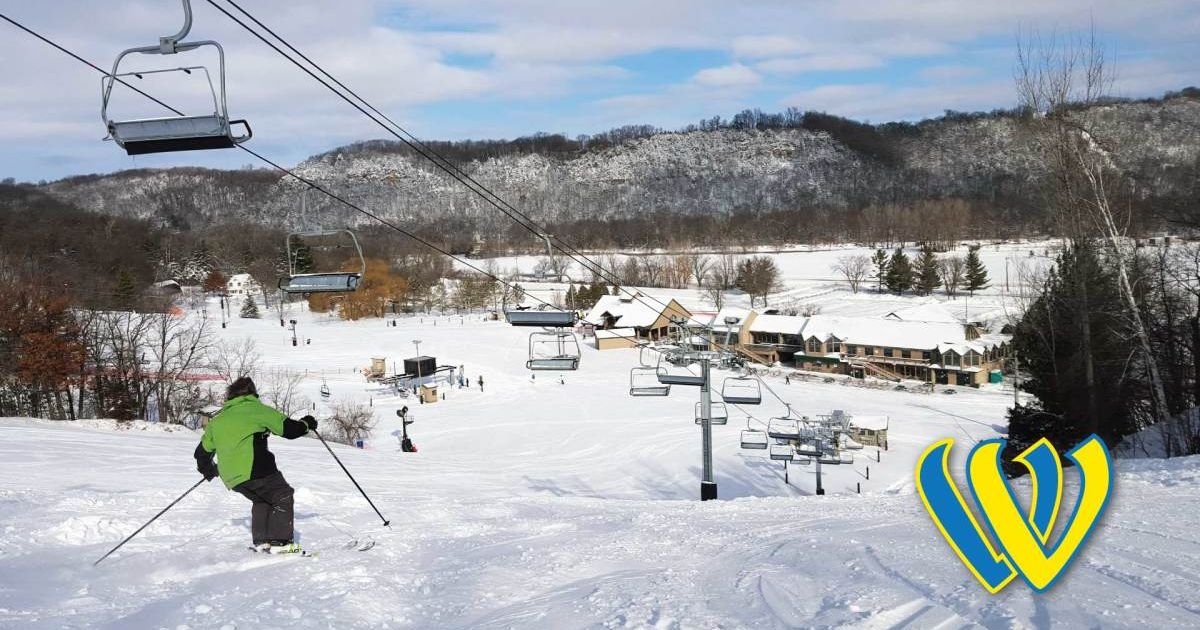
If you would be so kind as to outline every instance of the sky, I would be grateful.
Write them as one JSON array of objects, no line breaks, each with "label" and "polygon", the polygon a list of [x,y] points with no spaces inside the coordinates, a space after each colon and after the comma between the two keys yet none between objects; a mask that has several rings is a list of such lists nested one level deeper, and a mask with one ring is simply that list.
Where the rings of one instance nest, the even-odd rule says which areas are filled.
[{"label": "sky", "polygon": [[[1018,37],[1032,33],[1077,35],[1093,29],[1117,72],[1112,94],[1127,97],[1153,96],[1200,82],[1200,0],[1003,1],[895,0],[605,0],[234,0],[421,139],[509,138],[545,131],[577,136],[628,124],[649,124],[670,129],[749,108],[818,110],[872,122],[921,119],[952,110],[972,111],[1014,107],[1013,71]],[[0,178],[34,181],[136,168],[190,165],[240,169],[255,162],[246,152],[230,150],[129,157],[105,137],[100,111],[100,75],[4,22],[0,22],[0,59],[7,75],[0,83]],[[248,118],[256,134],[248,145],[285,165],[353,141],[384,137],[384,132],[203,0],[194,0],[194,24],[189,39],[217,39],[225,50],[227,101],[231,118]],[[0,11],[107,69],[122,49],[152,44],[179,29],[183,11],[176,0],[0,0]],[[140,87],[187,112],[212,111],[212,98],[201,72],[142,75]],[[204,50],[173,56],[135,55],[121,71],[204,65],[216,81],[219,60]],[[114,94],[109,114],[117,118],[162,114],[129,92]]]}]

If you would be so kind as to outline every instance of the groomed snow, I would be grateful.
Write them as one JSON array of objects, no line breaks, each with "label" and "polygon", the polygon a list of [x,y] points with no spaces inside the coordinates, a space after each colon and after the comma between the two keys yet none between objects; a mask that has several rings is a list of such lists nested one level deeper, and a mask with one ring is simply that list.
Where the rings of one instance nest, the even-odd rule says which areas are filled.
[{"label": "groomed snow", "polygon": [[[960,388],[958,395],[924,394],[771,378],[772,387],[802,415],[843,409],[852,414],[890,416],[889,450],[875,463],[873,447],[858,451],[854,465],[825,468],[828,496],[814,497],[812,467],[792,467],[788,486],[779,463],[737,447],[747,417],[731,406],[729,425],[714,428],[715,468],[722,500],[698,503],[699,431],[692,421],[696,392],[677,387],[667,399],[629,398],[628,371],[638,358],[635,350],[596,351],[586,346],[579,372],[530,374],[523,369],[527,333],[477,316],[403,319],[393,328],[378,320],[350,323],[293,311],[306,344],[295,348],[277,320],[233,320],[222,336],[255,338],[266,365],[309,371],[304,393],[315,401],[324,375],[336,400],[372,401],[381,423],[367,449],[334,448],[393,524],[386,530],[318,442],[271,440],[282,470],[296,488],[297,528],[302,544],[322,553],[317,559],[258,557],[247,553],[249,502],[215,484],[206,484],[96,569],[90,564],[196,480],[191,454],[198,434],[140,422],[124,429],[107,422],[64,423],[0,419],[0,627],[200,628],[717,627],[1013,627],[1079,626],[1175,628],[1200,625],[1200,535],[1194,527],[1200,496],[1200,459],[1124,463],[1107,517],[1066,579],[1046,595],[1036,596],[1020,582],[991,597],[976,583],[938,535],[912,490],[912,470],[921,448],[940,437],[958,437],[957,455],[1000,430],[1011,393]],[[448,390],[446,400],[428,406],[371,391],[356,371],[380,354],[396,361],[416,354],[413,339],[441,364],[464,365],[471,381],[483,374],[486,389]],[[399,452],[394,411],[404,403],[415,413],[416,455]],[[379,546],[362,553],[340,547],[350,537],[372,536]],[[784,409],[767,393],[762,407],[746,409],[764,421]]]}]

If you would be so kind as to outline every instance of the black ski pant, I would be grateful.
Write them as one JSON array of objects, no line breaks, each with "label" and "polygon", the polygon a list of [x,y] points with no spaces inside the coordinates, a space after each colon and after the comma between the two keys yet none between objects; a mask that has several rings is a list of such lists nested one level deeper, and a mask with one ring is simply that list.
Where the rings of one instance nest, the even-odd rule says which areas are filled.
[{"label": "black ski pant", "polygon": [[262,478],[248,480],[232,488],[253,502],[251,528],[253,544],[257,545],[276,541],[293,542],[293,530],[294,512],[293,489],[286,481],[280,471]]}]

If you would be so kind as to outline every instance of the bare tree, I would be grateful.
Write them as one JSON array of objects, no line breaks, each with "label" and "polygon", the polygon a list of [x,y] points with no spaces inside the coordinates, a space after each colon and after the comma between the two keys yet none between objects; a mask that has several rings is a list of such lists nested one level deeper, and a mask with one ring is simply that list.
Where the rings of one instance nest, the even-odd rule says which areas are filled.
[{"label": "bare tree", "polygon": [[296,417],[311,406],[311,401],[300,392],[304,377],[302,373],[280,368],[273,368],[262,372],[259,377],[258,387],[262,400],[266,403],[291,417]]},{"label": "bare tree", "polygon": [[647,256],[640,258],[639,266],[642,278],[642,282],[648,286],[663,286],[662,282],[665,269],[663,260],[657,256]]},{"label": "bare tree", "polygon": [[354,445],[356,441],[369,439],[377,423],[373,410],[365,404],[347,401],[336,404],[332,417],[327,420],[328,427],[322,432],[323,436],[330,440],[349,445]]},{"label": "bare tree", "polygon": [[1053,177],[1057,217],[1064,233],[1076,238],[1101,238],[1108,244],[1116,270],[1119,291],[1125,304],[1128,318],[1138,341],[1149,378],[1155,418],[1159,423],[1170,419],[1169,405],[1137,296],[1130,281],[1129,262],[1133,257],[1132,244],[1126,233],[1127,217],[1120,216],[1113,199],[1128,191],[1132,183],[1113,158],[1113,153],[1121,149],[1110,141],[1097,135],[1097,105],[1103,102],[1114,80],[1114,75],[1107,65],[1107,54],[1093,32],[1086,38],[1042,38],[1036,31],[1019,41],[1016,86],[1020,103],[1032,116],[1030,125],[1040,153]]},{"label": "bare tree", "polygon": [[702,287],[702,292],[706,300],[714,305],[717,310],[723,309],[724,304],[724,298],[726,290],[724,287],[724,282],[718,279],[713,279],[710,271],[710,275]]},{"label": "bare tree", "polygon": [[224,378],[228,383],[243,376],[253,377],[257,374],[261,358],[254,340],[250,338],[244,338],[240,340],[224,340],[211,346],[207,354],[208,361],[211,368]]},{"label": "bare tree", "polygon": [[833,271],[841,274],[847,281],[853,293],[857,293],[862,283],[869,277],[872,267],[872,261],[867,255],[848,255],[840,257],[832,267]]},{"label": "bare tree", "polygon": [[939,259],[939,272],[946,294],[952,298],[956,296],[959,286],[963,283],[965,271],[965,263],[962,257],[958,256],[951,256]]},{"label": "bare tree", "polygon": [[148,347],[155,372],[152,385],[159,421],[174,423],[181,422],[189,411],[198,407],[204,402],[205,395],[196,383],[196,371],[204,365],[211,342],[207,319],[180,317],[165,313],[144,314],[148,324]]},{"label": "bare tree", "polygon": [[706,255],[693,253],[683,255],[686,262],[692,278],[698,287],[703,286],[706,274],[709,268],[713,263],[712,258]]}]

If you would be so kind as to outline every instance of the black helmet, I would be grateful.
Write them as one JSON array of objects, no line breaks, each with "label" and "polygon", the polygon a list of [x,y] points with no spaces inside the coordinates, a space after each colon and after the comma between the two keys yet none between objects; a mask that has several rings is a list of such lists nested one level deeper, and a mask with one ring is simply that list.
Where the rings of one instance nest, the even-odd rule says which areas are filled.
[{"label": "black helmet", "polygon": [[226,397],[227,401],[241,396],[250,395],[257,396],[256,386],[252,379],[247,376],[241,376],[228,386]]}]

